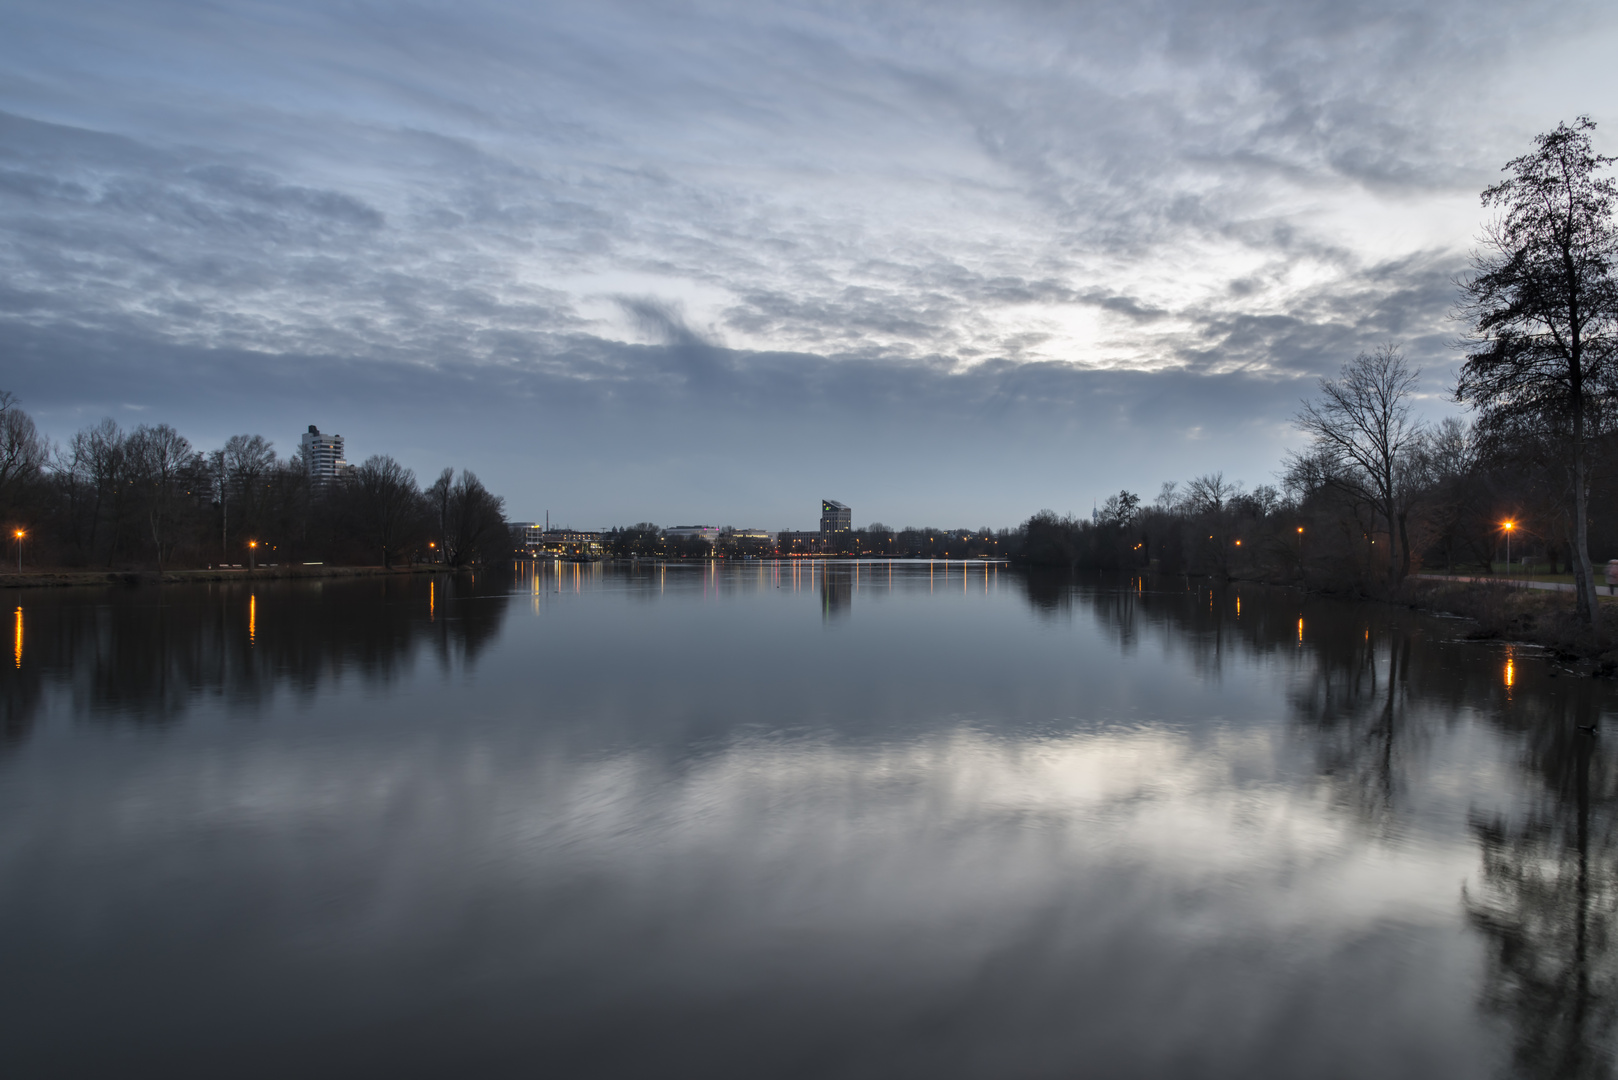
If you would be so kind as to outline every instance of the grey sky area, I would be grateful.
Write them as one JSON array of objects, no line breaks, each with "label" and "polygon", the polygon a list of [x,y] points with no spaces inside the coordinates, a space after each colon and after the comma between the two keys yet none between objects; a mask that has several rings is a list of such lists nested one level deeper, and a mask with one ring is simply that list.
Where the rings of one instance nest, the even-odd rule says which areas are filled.
[{"label": "grey sky area", "polygon": [[10,2],[0,43],[0,377],[55,439],[108,414],[126,425],[167,420],[204,448],[240,431],[262,433],[288,454],[309,422],[346,435],[351,459],[389,452],[424,475],[469,466],[506,497],[510,515],[587,526],[643,520],[812,528],[822,495],[852,504],[857,524],[1011,525],[1041,507],[1080,512],[1121,486],[1153,495],[1161,482],[1219,469],[1252,485],[1273,480],[1298,397],[1357,351],[1395,340],[1428,372],[1428,409],[1440,414],[1454,363],[1453,282],[1483,221],[1477,194],[1540,131],[1589,112],[1604,150],[1618,151],[1618,10],[1606,5],[1307,3],[488,3],[418,4]]}]

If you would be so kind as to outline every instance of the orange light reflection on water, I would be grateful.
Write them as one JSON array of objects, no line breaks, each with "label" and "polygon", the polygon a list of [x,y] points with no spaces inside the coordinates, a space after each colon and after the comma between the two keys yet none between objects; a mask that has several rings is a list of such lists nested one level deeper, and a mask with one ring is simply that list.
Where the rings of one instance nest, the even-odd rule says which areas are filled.
[{"label": "orange light reflection on water", "polygon": [[24,634],[24,624],[23,609],[20,605],[16,608],[15,617],[15,666],[20,669],[23,652]]},{"label": "orange light reflection on water", "polygon": [[249,633],[250,645],[256,642],[256,595],[250,595],[249,610]]}]

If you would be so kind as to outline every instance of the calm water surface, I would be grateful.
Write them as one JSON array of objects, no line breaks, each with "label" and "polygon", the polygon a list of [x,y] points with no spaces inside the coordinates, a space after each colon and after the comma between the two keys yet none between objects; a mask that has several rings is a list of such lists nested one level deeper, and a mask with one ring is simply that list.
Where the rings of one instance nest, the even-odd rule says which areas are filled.
[{"label": "calm water surface", "polygon": [[1618,732],[1586,734],[1615,704],[1609,683],[1567,676],[1535,649],[1458,641],[1465,624],[1276,591],[1057,580],[959,564],[549,566],[513,577],[5,592],[16,643],[0,681],[0,1039],[8,1076],[1396,1077],[1608,1075],[1614,1018],[1615,754]]}]

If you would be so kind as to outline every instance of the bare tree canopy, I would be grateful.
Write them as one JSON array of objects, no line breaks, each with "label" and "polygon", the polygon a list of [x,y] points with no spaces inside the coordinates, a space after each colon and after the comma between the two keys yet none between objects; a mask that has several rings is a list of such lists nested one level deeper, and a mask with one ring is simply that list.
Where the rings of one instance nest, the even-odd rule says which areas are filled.
[{"label": "bare tree canopy", "polygon": [[19,407],[16,397],[8,391],[0,391],[0,509],[9,514],[17,501],[18,489],[36,480],[47,460],[47,448],[31,417]]},{"label": "bare tree canopy", "polygon": [[426,493],[436,518],[444,558],[452,565],[464,565],[497,546],[506,547],[508,535],[504,517],[504,499],[490,492],[470,470],[463,470],[457,479],[453,469],[446,468]]},{"label": "bare tree canopy", "polygon": [[1195,513],[1221,513],[1232,499],[1239,495],[1241,488],[1240,483],[1226,481],[1222,470],[1197,477],[1188,484],[1185,497],[1187,506]]},{"label": "bare tree canopy", "polygon": [[199,487],[205,466],[188,441],[168,424],[141,426],[127,440],[132,477],[142,487],[146,505],[146,515],[159,570],[172,552],[176,539],[176,522],[184,515],[188,490]]},{"label": "bare tree canopy", "polygon": [[1588,541],[1589,443],[1607,423],[1618,380],[1614,319],[1618,311],[1612,274],[1618,247],[1612,216],[1618,191],[1611,178],[1596,175],[1616,159],[1596,153],[1592,144],[1593,120],[1584,117],[1537,137],[1535,151],[1507,163],[1508,178],[1482,192],[1483,204],[1502,211],[1482,237],[1483,250],[1474,255],[1474,275],[1463,283],[1463,315],[1470,324],[1469,350],[1454,397],[1478,410],[1482,429],[1516,439],[1543,440],[1552,444],[1567,477],[1561,525],[1572,551],[1580,617],[1592,622],[1597,605]]},{"label": "bare tree canopy", "polygon": [[374,454],[356,469],[352,484],[362,532],[381,550],[383,567],[389,567],[416,520],[423,516],[423,505],[414,473],[390,456]]},{"label": "bare tree canopy", "polygon": [[1313,441],[1309,453],[1292,456],[1291,469],[1314,479],[1310,482],[1338,487],[1375,510],[1388,527],[1388,581],[1396,582],[1409,565],[1408,536],[1405,526],[1411,466],[1423,439],[1423,425],[1411,414],[1411,398],[1418,386],[1420,371],[1409,369],[1397,347],[1389,344],[1344,363],[1338,380],[1320,379],[1318,399],[1304,401],[1295,422]]}]

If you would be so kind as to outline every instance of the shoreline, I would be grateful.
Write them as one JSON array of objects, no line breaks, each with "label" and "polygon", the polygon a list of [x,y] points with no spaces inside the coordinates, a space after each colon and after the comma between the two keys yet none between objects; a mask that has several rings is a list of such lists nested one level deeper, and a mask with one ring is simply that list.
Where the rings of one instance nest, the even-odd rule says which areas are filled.
[{"label": "shoreline", "polygon": [[470,568],[454,568],[439,563],[386,568],[379,566],[279,566],[254,568],[222,568],[175,570],[90,570],[68,569],[42,571],[0,572],[0,588],[43,588],[85,586],[173,584],[251,580],[282,580],[369,577],[467,572]]},{"label": "shoreline", "polygon": [[[1321,598],[1385,602],[1430,614],[1464,618],[1477,625],[1466,637],[1478,641],[1512,640],[1545,648],[1564,661],[1579,661],[1589,666],[1591,676],[1618,676],[1618,602],[1601,602],[1594,627],[1582,625],[1575,616],[1571,589],[1552,589],[1513,579],[1417,574],[1409,576],[1394,592],[1382,595],[1350,594],[1293,581],[1276,581],[1259,578],[1231,578],[1228,583],[1293,588]],[[28,570],[21,573],[0,571],[0,589],[128,586],[282,580],[309,580],[474,573],[471,567],[454,568],[440,563],[386,568],[379,566],[299,566],[165,570]],[[964,562],[1004,562],[997,560],[958,560]]]},{"label": "shoreline", "polygon": [[1547,649],[1559,662],[1579,664],[1578,673],[1594,677],[1618,676],[1618,603],[1599,602],[1593,626],[1578,621],[1573,591],[1527,587],[1520,581],[1458,580],[1454,578],[1418,578],[1412,575],[1389,600],[1432,615],[1458,616],[1472,621],[1476,627],[1467,637],[1472,640],[1517,642]]},{"label": "shoreline", "polygon": [[1595,623],[1590,627],[1578,621],[1572,587],[1507,578],[1412,573],[1393,592],[1375,593],[1334,590],[1296,580],[1280,581],[1261,578],[1228,578],[1229,583],[1296,589],[1308,596],[1348,601],[1385,603],[1433,616],[1465,619],[1475,626],[1464,638],[1476,642],[1508,642],[1543,648],[1565,666],[1564,673],[1600,677],[1618,677],[1618,600],[1606,591],[1614,587],[1602,583]]}]

